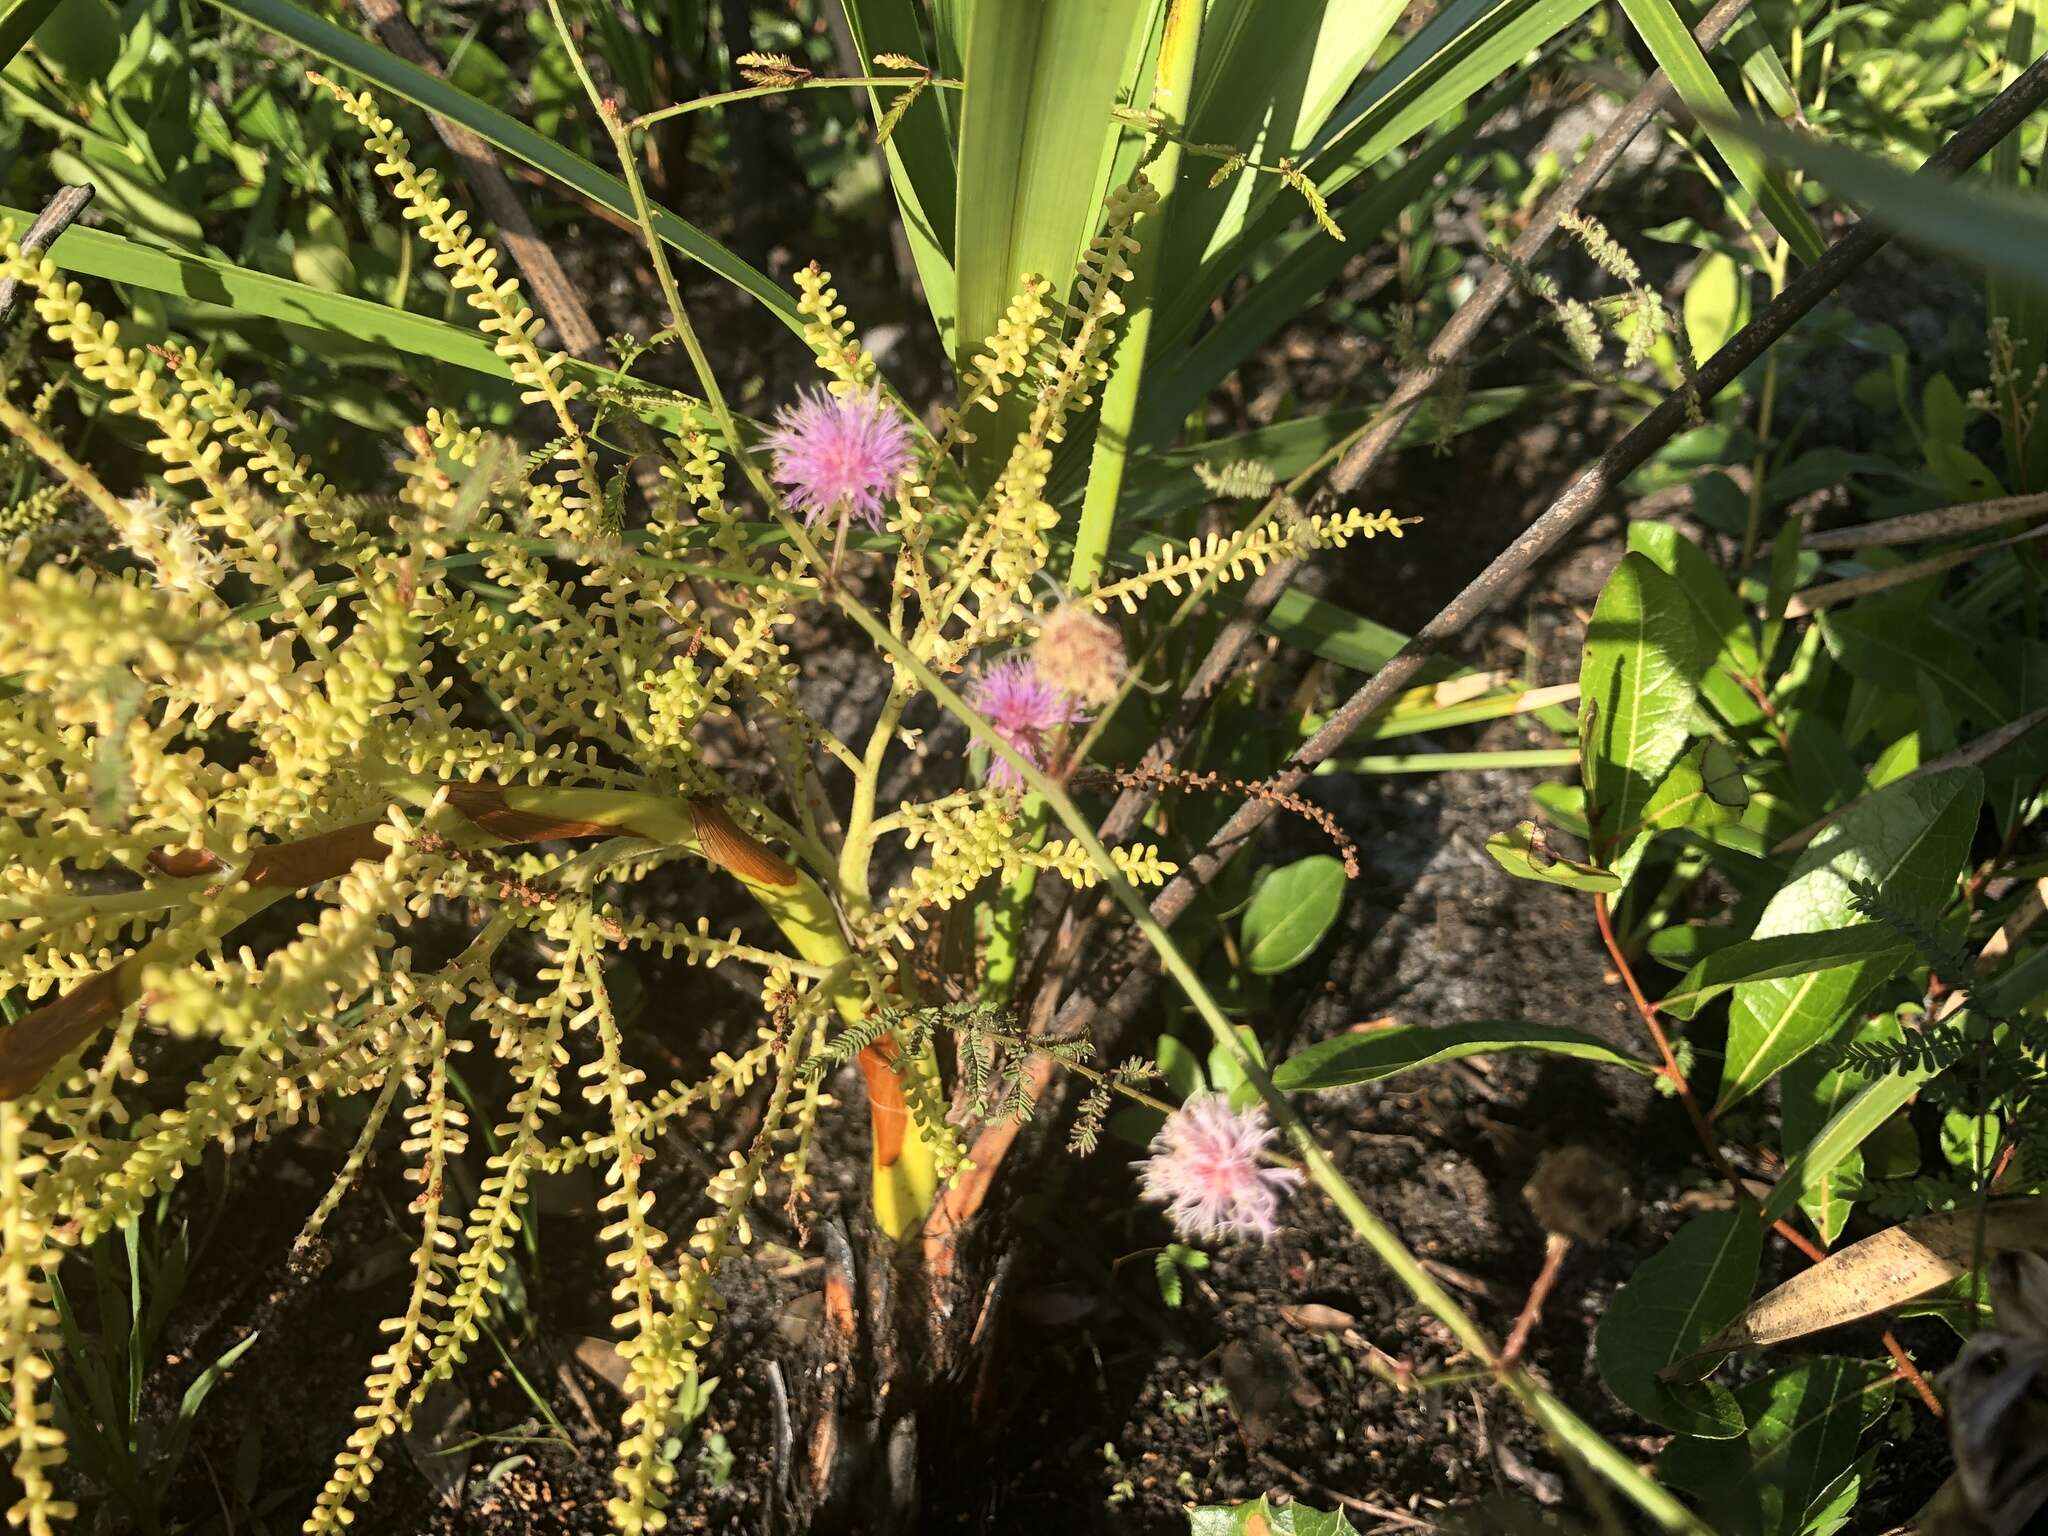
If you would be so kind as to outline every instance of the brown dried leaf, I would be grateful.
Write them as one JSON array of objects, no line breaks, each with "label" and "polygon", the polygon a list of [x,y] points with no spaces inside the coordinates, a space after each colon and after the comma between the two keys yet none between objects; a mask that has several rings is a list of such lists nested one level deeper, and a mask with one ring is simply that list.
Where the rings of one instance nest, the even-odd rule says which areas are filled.
[{"label": "brown dried leaf", "polygon": [[[1872,1316],[1912,1300],[1965,1273],[1978,1255],[1979,1215],[1974,1209],[1930,1215],[1877,1233],[1834,1254],[1765,1295],[1705,1347],[1703,1353],[1772,1345]],[[2048,1196],[1994,1202],[1982,1213],[1983,1256],[2010,1250],[2048,1248]]]},{"label": "brown dried leaf", "polygon": [[1314,1303],[1282,1306],[1279,1310],[1280,1317],[1292,1327],[1308,1330],[1340,1330],[1353,1326],[1356,1320],[1352,1315],[1330,1306]]}]

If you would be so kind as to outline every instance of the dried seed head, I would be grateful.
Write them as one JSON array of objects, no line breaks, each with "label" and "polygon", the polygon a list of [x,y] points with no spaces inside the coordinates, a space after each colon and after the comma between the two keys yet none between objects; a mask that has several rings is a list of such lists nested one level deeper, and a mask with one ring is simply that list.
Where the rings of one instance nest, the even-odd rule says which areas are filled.
[{"label": "dried seed head", "polygon": [[1044,620],[1032,654],[1039,672],[1052,683],[1091,705],[1102,706],[1114,699],[1126,667],[1121,636],[1115,627],[1076,604],[1060,607]]},{"label": "dried seed head", "polygon": [[1547,1231],[1590,1244],[1598,1244],[1629,1219],[1633,1211],[1633,1199],[1621,1175],[1606,1158],[1586,1147],[1576,1145],[1551,1149],[1542,1156],[1522,1192],[1537,1220]]}]

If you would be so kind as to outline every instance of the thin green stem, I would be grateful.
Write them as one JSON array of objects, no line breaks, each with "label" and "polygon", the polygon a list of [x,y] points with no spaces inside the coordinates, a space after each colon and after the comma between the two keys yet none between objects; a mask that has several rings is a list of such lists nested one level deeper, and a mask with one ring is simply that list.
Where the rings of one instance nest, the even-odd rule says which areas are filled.
[{"label": "thin green stem", "polygon": [[[1206,985],[1140,895],[1116,867],[1088,821],[1061,786],[992,731],[988,723],[857,600],[843,591],[834,593],[838,606],[948,711],[990,742],[990,748],[1042,797],[1086,854],[1102,879],[1247,1081],[1251,1082],[1302,1161],[1304,1169],[1397,1279],[1450,1330],[1461,1346],[1489,1368],[1497,1367],[1498,1351],[1490,1339],[1399,1238],[1363,1201],[1243,1042]],[[1708,1528],[1518,1367],[1493,1370],[1497,1380],[1559,1443],[1573,1449],[1665,1529],[1711,1536]]]},{"label": "thin green stem", "polygon": [[910,88],[923,86],[960,89],[963,82],[949,78],[919,75],[835,77],[795,81],[788,84],[747,87],[699,98],[644,114],[625,125],[630,129],[642,129],[679,116],[743,101],[787,92],[852,87],[858,88],[895,86]]}]

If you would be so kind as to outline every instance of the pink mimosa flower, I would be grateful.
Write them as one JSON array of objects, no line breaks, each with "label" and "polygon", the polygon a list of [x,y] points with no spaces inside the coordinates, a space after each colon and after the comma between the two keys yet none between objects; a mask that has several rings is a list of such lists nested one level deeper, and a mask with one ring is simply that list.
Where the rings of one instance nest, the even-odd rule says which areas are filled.
[{"label": "pink mimosa flower", "polygon": [[1268,1240],[1276,1229],[1280,1202],[1303,1178],[1299,1171],[1262,1165],[1260,1156],[1278,1136],[1259,1104],[1233,1111],[1226,1095],[1205,1093],[1191,1096],[1167,1120],[1150,1144],[1150,1156],[1133,1166],[1140,1170],[1143,1197],[1166,1205],[1168,1218],[1185,1238],[1215,1240],[1236,1234]]},{"label": "pink mimosa flower", "polygon": [[[1085,723],[1088,715],[1070,695],[1047,680],[1029,658],[1014,655],[989,667],[968,688],[967,703],[990,722],[998,738],[1042,769],[1046,764],[1046,737],[1061,727]],[[1000,758],[993,758],[988,773],[989,784],[1001,787],[1018,787],[1024,781],[1015,769]]]},{"label": "pink mimosa flower", "polygon": [[764,438],[772,453],[771,477],[784,488],[789,503],[810,525],[844,510],[877,532],[882,529],[884,507],[893,496],[899,475],[914,461],[912,434],[904,417],[872,388],[835,397],[822,388],[801,393],[796,403],[778,412],[776,428]]}]

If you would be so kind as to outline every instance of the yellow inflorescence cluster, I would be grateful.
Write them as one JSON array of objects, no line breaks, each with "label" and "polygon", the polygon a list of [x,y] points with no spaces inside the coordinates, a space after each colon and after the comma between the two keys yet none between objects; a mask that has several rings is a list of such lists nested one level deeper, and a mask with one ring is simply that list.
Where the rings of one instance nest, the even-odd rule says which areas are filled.
[{"label": "yellow inflorescence cluster", "polygon": [[[1054,450],[1107,376],[1137,222],[1157,198],[1141,177],[1117,192],[1069,283],[1028,279],[892,495],[886,694],[863,743],[805,709],[789,638],[802,610],[843,593],[840,576],[773,503],[780,533],[727,484],[763,484],[744,454],[686,418],[637,517],[622,521],[624,466],[608,466],[562,358],[538,350],[539,320],[372,99],[334,87],[410,220],[555,434],[535,453],[437,408],[396,447],[397,496],[359,501],[318,473],[258,404],[196,349],[136,349],[48,261],[23,255],[0,228],[0,274],[25,283],[43,339],[117,411],[141,420],[171,496],[122,500],[48,434],[49,386],[17,403],[23,348],[0,354],[0,412],[43,484],[0,514],[0,761],[0,987],[38,1010],[0,1035],[0,1332],[20,1521],[39,1531],[66,1515],[48,1476],[63,1454],[46,1402],[47,1274],[65,1243],[91,1241],[134,1216],[210,1147],[268,1134],[359,1094],[367,1122],[300,1238],[309,1252],[386,1125],[402,1123],[418,1238],[408,1296],[370,1367],[357,1424],[307,1522],[309,1532],[342,1529],[427,1391],[459,1366],[498,1303],[536,1175],[595,1166],[629,1395],[611,1519],[622,1532],[659,1529],[675,1473],[663,1450],[718,1314],[718,1266],[749,1239],[747,1209],[777,1175],[795,1212],[829,1091],[805,1062],[838,1044],[881,1048],[910,1123],[900,1148],[875,1151],[876,1212],[892,1235],[907,1232],[966,1154],[931,1052],[889,1056],[882,1016],[909,1003],[902,954],[939,914],[1030,870],[1086,889],[1104,876],[1080,844],[1039,841],[1008,790],[975,785],[885,810],[882,783],[921,744],[904,719],[929,686],[1038,630],[1057,513],[1047,494]],[[687,1080],[650,1092],[606,983],[606,955],[624,947],[759,972],[760,1038]],[[1274,519],[1150,555],[1065,600],[1097,615],[1401,525],[1356,512]],[[663,1227],[643,1167],[676,1118],[768,1085],[760,1128]],[[662,864],[687,857],[736,877],[780,932],[782,948],[647,917],[623,897]],[[880,383],[824,269],[796,276],[806,335],[837,393]],[[449,1060],[483,1045],[506,1086],[476,1198],[463,1204],[446,1174],[471,1141]],[[965,418],[1008,399],[1022,426],[973,492],[950,454],[973,441]],[[113,559],[53,558],[34,538],[73,503],[106,525]],[[1153,845],[1111,850],[1121,879],[1156,886],[1175,869]],[[422,929],[467,916],[472,932],[454,960],[422,967]],[[209,1048],[188,1079],[150,1082],[166,1034]],[[312,904],[294,928],[256,920],[295,895]],[[758,793],[730,776],[738,753],[766,766]],[[833,805],[819,769],[829,762],[852,788]]]}]

